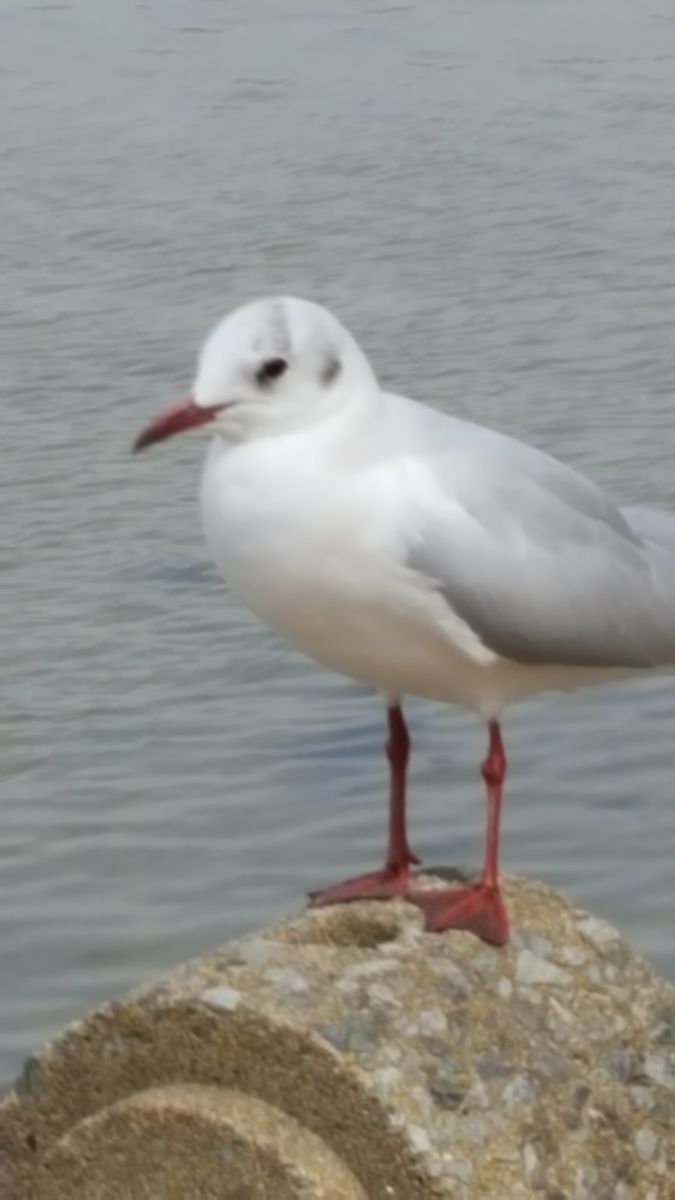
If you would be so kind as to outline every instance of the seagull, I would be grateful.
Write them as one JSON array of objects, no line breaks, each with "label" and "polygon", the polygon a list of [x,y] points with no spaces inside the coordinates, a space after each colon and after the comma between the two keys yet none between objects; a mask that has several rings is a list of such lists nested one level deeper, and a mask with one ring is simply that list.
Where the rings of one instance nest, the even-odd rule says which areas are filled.
[{"label": "seagull", "polygon": [[[383,868],[310,894],[312,906],[402,896],[421,907],[428,931],[466,930],[497,946],[508,940],[508,921],[499,883],[500,814],[507,762],[500,722],[508,704],[544,691],[563,691],[675,669],[675,516],[647,508],[618,508],[592,481],[528,444],[382,389],[369,360],[346,328],[325,308],[297,297],[271,296],[238,308],[218,322],[202,347],[191,394],[150,421],[133,444],[136,452],[181,432],[198,428],[212,436],[201,480],[200,513],[209,551],[233,593],[266,625],[318,664],[371,687],[386,702],[390,774],[388,844]],[[437,888],[417,887],[406,826],[406,783],[410,741],[403,710],[406,695],[469,708],[486,726],[487,750],[481,769],[488,794],[483,872],[475,883]]]}]

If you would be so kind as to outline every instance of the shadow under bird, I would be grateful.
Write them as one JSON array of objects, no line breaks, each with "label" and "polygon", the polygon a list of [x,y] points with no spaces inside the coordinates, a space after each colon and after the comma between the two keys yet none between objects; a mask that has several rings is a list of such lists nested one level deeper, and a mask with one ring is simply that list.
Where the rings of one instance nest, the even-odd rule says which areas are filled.
[{"label": "shadow under bird", "polygon": [[[238,309],[219,322],[203,346],[191,395],[153,419],[135,441],[136,450],[197,427],[212,436],[201,480],[201,518],[210,553],[234,593],[267,625],[315,661],[378,690],[386,699],[390,772],[389,837],[384,868],[313,893],[314,906],[403,895],[423,909],[428,930],[464,929],[498,945],[507,941],[508,923],[498,884],[499,826],[506,760],[499,722],[506,705],[545,690],[567,690],[675,668],[675,517],[647,508],[619,508],[590,480],[527,444],[381,389],[370,363],[348,331],[325,308],[297,298],[270,297]],[[477,884],[426,891],[415,885],[410,868],[417,863],[406,834],[406,775],[410,746],[402,705],[407,694],[472,709],[487,727],[488,750],[481,769],[487,787],[487,830],[482,874]]]}]

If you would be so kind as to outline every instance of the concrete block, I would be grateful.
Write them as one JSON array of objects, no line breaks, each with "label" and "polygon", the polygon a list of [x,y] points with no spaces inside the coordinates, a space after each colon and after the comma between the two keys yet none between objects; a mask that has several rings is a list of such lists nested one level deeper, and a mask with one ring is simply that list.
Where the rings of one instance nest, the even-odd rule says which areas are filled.
[{"label": "concrete block", "polygon": [[419,911],[403,902],[359,904],[312,912],[233,942],[78,1022],[29,1060],[17,1085],[0,1106],[0,1197],[4,1200],[447,1200],[670,1200],[675,1194],[675,989],[659,980],[609,925],[573,908],[552,890],[534,881],[506,880],[513,935],[507,949],[493,949],[465,933],[425,934]]}]

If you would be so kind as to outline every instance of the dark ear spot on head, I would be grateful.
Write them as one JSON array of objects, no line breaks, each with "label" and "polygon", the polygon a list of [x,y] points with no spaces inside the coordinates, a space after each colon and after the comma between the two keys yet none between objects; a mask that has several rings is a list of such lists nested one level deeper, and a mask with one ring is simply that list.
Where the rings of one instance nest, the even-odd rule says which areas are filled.
[{"label": "dark ear spot on head", "polygon": [[342,368],[342,365],[337,357],[330,356],[325,362],[322,368],[320,377],[323,384],[327,386],[338,376]]}]

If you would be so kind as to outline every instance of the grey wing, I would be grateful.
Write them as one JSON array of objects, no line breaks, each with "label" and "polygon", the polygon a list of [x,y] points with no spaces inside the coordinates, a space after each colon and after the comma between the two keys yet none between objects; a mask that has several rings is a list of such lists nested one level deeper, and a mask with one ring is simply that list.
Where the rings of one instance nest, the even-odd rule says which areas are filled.
[{"label": "grey wing", "polygon": [[624,515],[590,481],[530,447],[460,421],[452,451],[439,454],[434,461],[434,475],[440,486],[435,502],[427,503],[409,549],[408,564],[435,584],[455,613],[464,619],[492,652],[524,664],[647,669],[675,664],[675,520],[660,513],[629,509]]}]

